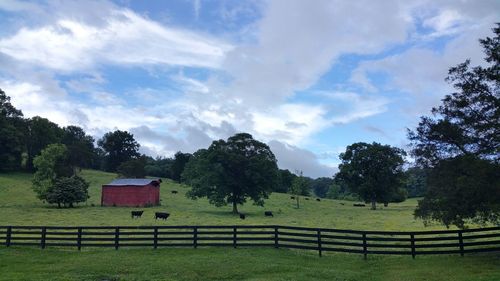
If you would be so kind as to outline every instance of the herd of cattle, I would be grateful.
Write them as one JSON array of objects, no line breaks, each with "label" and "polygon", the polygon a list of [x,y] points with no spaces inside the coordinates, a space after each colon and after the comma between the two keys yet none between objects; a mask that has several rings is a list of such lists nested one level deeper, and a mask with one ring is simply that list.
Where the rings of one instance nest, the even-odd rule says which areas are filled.
[{"label": "herd of cattle", "polygon": [[[154,216],[155,220],[161,219],[163,220],[167,220],[170,215],[169,213],[163,212],[155,212]],[[137,218],[141,218],[144,212],[145,211],[142,210],[138,211],[131,211],[131,215],[132,219]],[[272,211],[265,211],[263,216],[270,217],[274,217]],[[239,217],[243,220],[246,219],[246,215],[242,213],[239,213]],[[366,205],[364,204],[356,203],[352,206],[359,207],[363,207]],[[171,192],[172,194],[176,194],[179,192],[175,190],[172,190]],[[289,198],[295,200],[297,196],[292,196]],[[308,197],[304,197],[305,201],[310,199]],[[316,197],[316,201],[321,201],[321,199]],[[344,202],[339,204],[344,205]]]}]

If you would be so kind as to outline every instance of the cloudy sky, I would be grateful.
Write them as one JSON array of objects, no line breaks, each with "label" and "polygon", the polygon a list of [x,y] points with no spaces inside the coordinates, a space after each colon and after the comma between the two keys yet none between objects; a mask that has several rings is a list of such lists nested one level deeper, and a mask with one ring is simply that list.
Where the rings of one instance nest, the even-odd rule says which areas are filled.
[{"label": "cloudy sky", "polygon": [[41,115],[63,126],[72,124],[81,126],[98,139],[107,131],[118,129],[131,131],[140,143],[142,153],[154,156],[170,156],[177,151],[191,152],[207,146],[215,139],[225,138],[238,132],[249,132],[256,138],[269,144],[278,159],[280,168],[299,170],[312,177],[334,175],[338,162],[338,155],[347,145],[359,141],[374,141],[406,148],[406,128],[413,128],[421,115],[427,114],[451,88],[444,81],[448,68],[470,58],[474,64],[482,63],[483,54],[477,39],[491,35],[494,23],[500,21],[500,0],[447,1],[426,0],[406,1],[333,1],[279,0],[275,1],[189,0],[165,1],[40,1],[0,0],[0,86],[27,117]]}]

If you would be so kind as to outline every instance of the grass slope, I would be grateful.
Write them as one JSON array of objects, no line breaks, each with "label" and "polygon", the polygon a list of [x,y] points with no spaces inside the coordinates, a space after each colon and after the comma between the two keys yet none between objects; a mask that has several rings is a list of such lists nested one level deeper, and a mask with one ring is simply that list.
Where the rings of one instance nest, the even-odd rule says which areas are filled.
[{"label": "grass slope", "polygon": [[[411,199],[399,204],[391,204],[386,208],[379,206],[379,210],[371,211],[368,207],[362,208],[352,206],[352,202],[324,199],[320,202],[313,200],[301,200],[300,210],[295,208],[295,201],[290,199],[290,194],[273,193],[266,202],[265,207],[254,206],[249,201],[238,209],[247,215],[247,219],[243,221],[231,213],[231,206],[218,208],[209,204],[206,199],[192,200],[185,197],[188,187],[166,180],[161,186],[161,206],[149,208],[142,208],[146,211],[141,219],[132,220],[129,213],[132,208],[110,207],[100,207],[100,199],[101,185],[109,182],[117,176],[115,174],[89,170],[84,170],[82,174],[90,183],[90,198],[88,202],[71,209],[59,209],[43,203],[37,199],[31,188],[31,174],[22,173],[0,174],[0,225],[138,225],[174,225],[191,224],[195,225],[224,224],[271,224],[367,230],[424,230],[423,223],[413,218],[413,211],[417,203],[416,199]],[[166,221],[154,221],[153,216],[155,211],[168,211],[172,216]],[[264,210],[271,210],[275,214],[274,218],[264,217]],[[439,224],[424,229],[443,229]],[[171,190],[178,190],[179,194],[172,194]]]}]

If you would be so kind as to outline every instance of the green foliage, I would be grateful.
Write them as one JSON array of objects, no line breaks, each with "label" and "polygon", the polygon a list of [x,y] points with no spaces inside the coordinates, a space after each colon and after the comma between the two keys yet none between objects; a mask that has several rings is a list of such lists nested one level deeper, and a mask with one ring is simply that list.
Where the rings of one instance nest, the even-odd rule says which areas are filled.
[{"label": "green foliage", "polygon": [[169,158],[165,158],[159,157],[155,159],[151,158],[152,157],[147,157],[146,164],[144,168],[147,175],[152,176],[164,178],[171,178],[171,168],[173,161],[173,159]]},{"label": "green foliage", "polygon": [[185,167],[189,160],[192,156],[190,153],[183,153],[179,151],[175,154],[173,161],[173,162],[170,168],[170,178],[175,181],[180,182],[181,180],[181,175],[185,168]]},{"label": "green foliage", "polygon": [[333,178],[323,177],[319,177],[321,178],[314,179],[311,184],[311,187],[317,197],[325,198],[328,191],[334,181]]},{"label": "green foliage", "polygon": [[498,188],[500,177],[491,170],[498,169],[500,158],[500,23],[494,29],[495,37],[480,40],[486,55],[484,66],[470,67],[470,60],[450,69],[447,79],[457,91],[444,97],[440,106],[432,109],[433,117],[422,117],[417,129],[409,132],[409,138],[412,142],[412,153],[421,166],[432,169],[428,180],[428,191],[415,212],[415,216],[427,220],[436,220],[446,225],[453,224],[462,228],[466,219],[497,222],[500,215],[498,204],[492,204],[489,198],[495,198],[500,192]]},{"label": "green foliage", "polygon": [[67,165],[67,149],[65,145],[59,144],[52,144],[47,146],[33,161],[34,166],[36,169],[33,179],[33,189],[36,193],[38,198],[41,200],[46,200],[48,194],[54,186],[56,179],[62,177],[67,177],[73,175],[73,169]]},{"label": "green foliage", "polygon": [[145,178],[146,176],[145,166],[146,164],[146,158],[147,157],[143,156],[136,159],[129,160],[119,165],[117,169],[117,173],[118,173],[120,177],[127,178]]},{"label": "green foliage", "polygon": [[278,183],[273,191],[278,192],[286,193],[290,191],[293,181],[297,176],[289,171],[288,169],[279,169],[278,174]]},{"label": "green foliage", "polygon": [[24,122],[22,118],[23,115],[21,111],[15,108],[10,102],[10,98],[0,88],[0,171],[16,170],[21,167],[22,155],[24,148]]},{"label": "green foliage", "polygon": [[87,168],[91,167],[92,162],[94,159],[94,140],[92,136],[86,135],[85,131],[81,128],[76,126],[68,126],[63,128],[63,134],[61,142],[67,146],[68,152],[68,162],[75,166],[82,168]]},{"label": "green foliage", "polygon": [[254,204],[262,206],[277,183],[277,175],[278,171],[275,157],[267,145],[252,138],[251,134],[241,133],[231,137],[226,141],[222,140],[214,141],[208,149],[198,150],[192,157],[186,166],[182,175],[183,181],[193,188],[186,194],[192,199],[207,197],[210,203],[216,206],[222,206],[229,203],[233,205],[233,213],[238,213],[237,205],[245,203],[248,197],[255,202]]},{"label": "green foliage", "polygon": [[300,196],[309,196],[310,194],[310,186],[309,182],[302,174],[302,172],[299,172],[299,175],[293,179],[292,185],[290,191],[291,194],[295,195],[296,205],[297,208],[300,208]]},{"label": "green foliage", "polygon": [[138,150],[140,146],[138,142],[134,139],[133,135],[126,131],[115,130],[117,131],[106,133],[98,142],[98,146],[102,148],[105,154],[105,171],[116,171],[119,165],[124,162],[140,156]]},{"label": "green foliage", "polygon": [[88,192],[89,183],[88,183],[82,178],[78,176],[73,176],[71,177],[62,177],[56,179],[53,187],[49,189],[46,195],[46,199],[48,203],[54,204],[58,204],[58,207],[64,206],[65,207],[73,207],[73,204],[81,202],[85,202],[89,197]]},{"label": "green foliage", "polygon": [[426,224],[433,220],[439,221],[447,226],[454,225],[463,229],[467,220],[472,220],[478,223],[486,224],[487,222],[500,223],[500,165],[472,156],[460,156],[453,158],[440,161],[438,165],[430,171],[429,178],[429,185],[425,198],[419,202],[418,207],[415,212],[415,216],[423,219]]},{"label": "green foliage", "polygon": [[428,171],[425,169],[417,167],[412,167],[405,172],[405,176],[406,178],[405,183],[405,187],[408,193],[408,198],[419,197],[423,197],[427,189],[427,175]]},{"label": "green foliage", "polygon": [[336,181],[342,181],[353,192],[357,193],[366,202],[372,202],[372,209],[376,209],[376,202],[381,203],[388,203],[402,185],[404,176],[402,169],[404,162],[404,157],[406,154],[403,150],[387,145],[382,145],[375,142],[371,144],[360,142],[351,145],[347,147],[345,152],[340,154],[340,158],[342,162],[339,166],[339,171],[336,175]]},{"label": "green foliage", "polygon": [[31,171],[33,168],[33,159],[46,147],[50,144],[60,143],[63,133],[62,129],[55,123],[52,122],[45,118],[36,116],[26,121],[27,125],[26,141],[27,153],[27,159],[26,168]]}]

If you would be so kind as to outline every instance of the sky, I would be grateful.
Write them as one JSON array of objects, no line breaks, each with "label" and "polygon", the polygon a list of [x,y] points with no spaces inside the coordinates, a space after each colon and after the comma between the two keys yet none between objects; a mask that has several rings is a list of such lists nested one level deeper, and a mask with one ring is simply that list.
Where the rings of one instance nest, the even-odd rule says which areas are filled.
[{"label": "sky", "polygon": [[277,157],[279,168],[300,171],[311,177],[331,177],[338,170],[339,154],[354,142],[377,142],[408,149],[407,130],[415,128],[420,116],[427,115],[453,88],[444,81],[449,68],[470,58],[473,65],[484,64],[484,55],[477,39],[491,36],[494,23],[500,21],[500,1],[490,0],[341,1],[303,0],[249,1],[218,0],[124,1],[36,1],[0,0],[0,86],[26,117],[42,116],[62,126],[78,125],[98,140],[104,133],[118,129],[130,131],[141,145],[140,151],[146,155],[170,157],[177,151],[191,152],[208,147],[213,140],[224,139],[239,132],[247,132],[268,145]]}]

